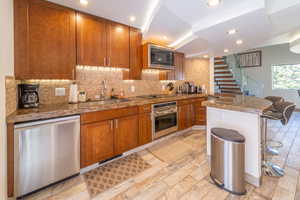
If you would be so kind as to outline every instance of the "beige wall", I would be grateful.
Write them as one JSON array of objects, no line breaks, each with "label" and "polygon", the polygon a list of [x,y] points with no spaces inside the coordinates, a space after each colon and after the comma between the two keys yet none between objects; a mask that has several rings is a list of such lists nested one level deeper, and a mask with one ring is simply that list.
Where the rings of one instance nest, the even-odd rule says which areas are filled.
[{"label": "beige wall", "polygon": [[13,5],[12,0],[0,0],[0,21],[1,33],[0,42],[1,46],[0,53],[0,199],[3,200],[7,199],[6,186],[6,139],[5,106],[5,75],[13,75]]},{"label": "beige wall", "polygon": [[210,65],[209,59],[195,58],[189,58],[185,59],[184,75],[184,79],[187,80],[192,80],[197,85],[205,85],[206,88],[209,92],[210,80],[210,69],[209,65]]}]

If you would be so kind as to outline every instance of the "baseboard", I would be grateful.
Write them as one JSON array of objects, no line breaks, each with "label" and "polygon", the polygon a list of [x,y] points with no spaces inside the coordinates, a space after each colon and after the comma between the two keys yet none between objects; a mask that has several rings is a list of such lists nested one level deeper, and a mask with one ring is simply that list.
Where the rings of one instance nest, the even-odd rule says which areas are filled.
[{"label": "baseboard", "polygon": [[192,130],[206,130],[206,126],[202,125],[196,125],[192,127]]},{"label": "baseboard", "polygon": [[261,178],[258,178],[246,173],[245,174],[245,181],[252,185],[253,185],[257,187],[259,187],[261,184]]}]

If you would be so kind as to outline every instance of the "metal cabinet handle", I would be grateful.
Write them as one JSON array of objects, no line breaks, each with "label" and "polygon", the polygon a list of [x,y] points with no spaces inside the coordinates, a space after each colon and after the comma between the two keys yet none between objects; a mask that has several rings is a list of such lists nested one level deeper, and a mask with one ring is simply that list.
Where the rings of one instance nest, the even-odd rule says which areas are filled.
[{"label": "metal cabinet handle", "polygon": [[104,57],[104,66],[106,66],[106,57]]},{"label": "metal cabinet handle", "polygon": [[113,120],[111,120],[111,130],[113,130]]},{"label": "metal cabinet handle", "polygon": [[111,67],[110,64],[110,60],[111,60],[109,56],[108,61],[108,66]]}]

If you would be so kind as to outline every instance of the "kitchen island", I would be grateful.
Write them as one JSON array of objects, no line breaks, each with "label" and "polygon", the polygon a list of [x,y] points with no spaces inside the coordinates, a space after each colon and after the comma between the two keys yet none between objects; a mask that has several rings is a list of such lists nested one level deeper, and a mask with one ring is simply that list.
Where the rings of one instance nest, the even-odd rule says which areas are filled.
[{"label": "kitchen island", "polygon": [[260,186],[261,182],[261,135],[262,125],[261,118],[262,112],[266,109],[271,106],[271,102],[267,100],[261,98],[239,95],[233,97],[223,97],[210,100],[202,102],[202,105],[207,107],[207,153],[210,157],[211,153],[211,136],[211,128],[218,127],[222,128],[233,129],[237,131],[244,136],[246,140],[245,145],[245,178],[247,182],[256,186]]}]

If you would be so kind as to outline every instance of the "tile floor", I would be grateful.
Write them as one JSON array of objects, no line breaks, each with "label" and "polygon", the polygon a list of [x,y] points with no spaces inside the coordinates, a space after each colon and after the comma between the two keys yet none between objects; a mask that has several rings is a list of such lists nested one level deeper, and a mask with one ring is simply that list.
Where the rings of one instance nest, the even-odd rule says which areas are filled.
[{"label": "tile floor", "polygon": [[[269,123],[269,128],[270,136],[275,139],[283,142],[284,146],[280,151],[280,156],[270,158],[275,162],[285,168],[286,174],[283,178],[263,177],[263,183],[261,187],[257,188],[247,184],[247,195],[243,196],[234,196],[220,189],[213,185],[209,177],[209,164],[206,155],[206,143],[204,131],[192,131],[180,136],[177,136],[166,140],[138,153],[147,162],[152,165],[149,169],[94,197],[93,200],[136,200],[140,199],[145,200],[188,200],[211,199],[222,200],[251,199],[263,200],[267,199],[284,200],[300,199],[300,113],[295,113],[287,126],[283,126],[278,122],[273,122]],[[68,181],[42,191],[26,198],[32,200],[36,199],[59,200],[86,200],[91,199],[82,175]]]}]

